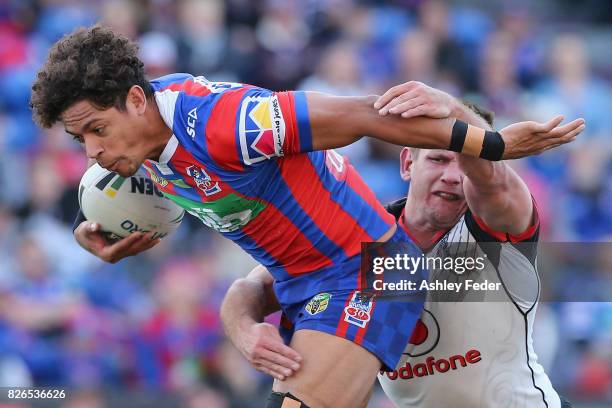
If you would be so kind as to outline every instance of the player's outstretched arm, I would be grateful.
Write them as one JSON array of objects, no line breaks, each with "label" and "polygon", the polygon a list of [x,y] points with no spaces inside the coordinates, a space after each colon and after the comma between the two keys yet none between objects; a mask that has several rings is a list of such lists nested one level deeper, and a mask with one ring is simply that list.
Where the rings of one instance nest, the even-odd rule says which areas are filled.
[{"label": "player's outstretched arm", "polygon": [[[486,225],[497,231],[518,234],[526,230],[531,223],[533,216],[532,200],[528,188],[519,176],[504,162],[492,162],[460,154],[458,158],[459,164],[465,175],[463,187],[467,203],[472,212],[482,219]],[[417,115],[436,115],[440,117],[453,116],[467,123],[490,130],[491,124],[469,107],[446,93],[418,82],[409,82],[388,92],[375,104],[381,115],[393,114],[408,118]]]},{"label": "player's outstretched arm", "polygon": [[584,128],[584,119],[578,119],[564,126],[559,126],[563,117],[557,117],[546,123],[522,122],[507,127],[498,132],[486,132],[481,128],[468,125],[451,117],[443,118],[433,118],[420,116],[407,119],[398,115],[380,115],[374,105],[380,98],[376,96],[360,97],[339,97],[321,93],[306,92],[312,135],[312,142],[314,150],[321,150],[345,146],[366,135],[399,145],[424,148],[454,150],[471,156],[485,158],[491,160],[514,159],[537,154],[549,149],[572,141]]},{"label": "player's outstretched arm", "polygon": [[265,316],[280,309],[272,288],[273,278],[264,266],[258,265],[244,278],[236,280],[230,287],[223,300],[220,313],[225,332],[231,341],[245,357],[253,367],[281,381],[290,376],[299,369],[301,358],[296,351],[285,345],[276,327],[263,321]]},{"label": "player's outstretched arm", "polygon": [[[458,158],[458,163],[465,176],[463,180],[463,189],[468,207],[473,213],[483,220],[486,225],[496,231],[517,235],[525,231],[532,223],[534,216],[533,202],[528,188],[521,178],[504,161],[492,162],[460,154]],[[452,114],[464,121],[488,128],[492,126],[485,121],[465,105],[458,103],[452,103]]]}]

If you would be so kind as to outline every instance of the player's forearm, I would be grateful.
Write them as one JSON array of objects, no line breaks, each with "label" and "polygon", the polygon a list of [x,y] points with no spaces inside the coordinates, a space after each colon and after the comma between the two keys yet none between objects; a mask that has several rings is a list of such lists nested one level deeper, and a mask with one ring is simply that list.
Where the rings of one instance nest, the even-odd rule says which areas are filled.
[{"label": "player's forearm", "polygon": [[221,318],[224,329],[228,337],[234,342],[239,337],[240,333],[245,331],[245,328],[257,323],[262,322],[265,316],[265,291],[264,286],[260,283],[247,278],[243,278],[235,281],[230,287],[225,296],[221,306],[220,313]]},{"label": "player's forearm", "polygon": [[[357,140],[365,134],[397,145],[423,148],[452,150],[458,147],[451,145],[455,122],[455,118],[435,119],[424,117],[417,117],[408,119],[395,115],[381,116],[373,106],[377,96],[359,97],[336,97],[324,94],[307,92],[310,122],[312,131],[313,149],[321,150],[345,146]],[[466,154],[471,154],[477,157],[483,148],[483,141],[482,137],[474,143],[472,135],[463,132],[460,145]],[[484,130],[473,128],[474,133],[484,136]]]},{"label": "player's forearm", "polygon": [[435,119],[420,116],[408,119],[395,115],[380,116],[379,115],[371,120],[368,127],[365,131],[367,135],[396,145],[429,149],[436,149],[451,150],[451,137],[455,118]]},{"label": "player's forearm", "polygon": [[[502,162],[493,162],[471,156],[460,154],[458,157],[458,162],[461,169],[465,175],[473,184],[475,188],[482,189],[483,194],[491,192],[491,191],[502,187],[502,183],[505,179],[506,164]],[[486,130],[493,130],[487,121],[463,103],[458,100],[454,100],[451,115],[471,125],[477,126]]]},{"label": "player's forearm", "polygon": [[[472,211],[480,217],[487,225],[495,230],[515,234],[523,232],[530,225],[532,210],[531,197],[527,188],[517,174],[503,162],[493,162],[460,154],[458,158],[458,164],[465,175],[464,186],[464,191],[468,205]],[[485,120],[466,105],[458,103],[453,109],[452,114],[467,123],[490,129],[490,125]]]}]

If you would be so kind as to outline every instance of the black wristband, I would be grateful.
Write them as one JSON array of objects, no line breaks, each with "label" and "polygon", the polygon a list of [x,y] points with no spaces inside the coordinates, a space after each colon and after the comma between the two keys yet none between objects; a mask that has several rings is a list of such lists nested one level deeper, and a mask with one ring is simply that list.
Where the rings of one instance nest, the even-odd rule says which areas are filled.
[{"label": "black wristband", "polygon": [[79,209],[79,210],[74,221],[72,230],[75,231],[76,229],[82,222],[87,220],[83,213],[81,209]]},{"label": "black wristband", "polygon": [[498,161],[502,158],[504,151],[505,147],[505,143],[500,133],[492,131],[486,131],[481,152],[479,157],[485,159],[493,161]]},{"label": "black wristband", "polygon": [[447,150],[458,152],[460,153],[462,150],[464,145],[468,127],[467,123],[459,120],[456,120],[453,127],[449,149]]}]

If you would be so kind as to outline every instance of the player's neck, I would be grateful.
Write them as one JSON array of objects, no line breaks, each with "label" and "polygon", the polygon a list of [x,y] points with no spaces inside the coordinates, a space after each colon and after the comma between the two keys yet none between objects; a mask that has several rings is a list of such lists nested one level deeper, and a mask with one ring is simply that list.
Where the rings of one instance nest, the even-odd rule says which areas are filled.
[{"label": "player's neck", "polygon": [[162,117],[157,104],[153,97],[149,102],[145,113],[149,126],[148,132],[147,132],[149,141],[152,147],[150,153],[147,158],[158,162],[160,156],[164,150],[173,133],[171,129],[167,126]]},{"label": "player's neck", "polygon": [[419,209],[419,204],[408,196],[404,209],[402,221],[412,239],[419,248],[424,251],[429,250],[436,242],[448,229],[444,226],[435,225],[426,215],[422,208]]}]

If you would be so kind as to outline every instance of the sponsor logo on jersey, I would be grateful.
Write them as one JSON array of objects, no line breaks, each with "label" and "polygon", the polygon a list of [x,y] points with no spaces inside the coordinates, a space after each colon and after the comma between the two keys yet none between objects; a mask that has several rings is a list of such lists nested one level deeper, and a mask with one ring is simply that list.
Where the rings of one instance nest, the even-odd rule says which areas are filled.
[{"label": "sponsor logo on jersey", "polygon": [[480,351],[475,349],[470,349],[463,355],[461,354],[453,355],[447,358],[436,359],[432,356],[427,357],[424,362],[415,364],[410,362],[407,362],[396,370],[389,372],[380,371],[380,375],[385,374],[391,380],[408,380],[417,377],[423,377],[440,373],[445,373],[451,370],[456,370],[480,362],[482,358]]},{"label": "sponsor logo on jersey", "polygon": [[330,301],[332,295],[328,293],[319,293],[310,300],[305,307],[305,309],[310,315],[314,315],[322,312],[326,310],[329,304],[329,299]]},{"label": "sponsor logo on jersey", "polygon": [[248,96],[243,99],[240,109],[239,122],[239,133],[240,147],[243,160],[246,164],[253,164],[270,158],[276,156],[283,156],[283,147],[285,136],[285,123],[277,96]]},{"label": "sponsor logo on jersey", "polygon": [[186,120],[187,125],[186,127],[186,131],[188,135],[193,139],[191,140],[195,139],[196,132],[195,129],[196,122],[198,118],[197,115],[197,108],[194,107],[194,108],[189,111]]},{"label": "sponsor logo on jersey", "polygon": [[374,295],[358,291],[354,292],[350,301],[344,310],[344,320],[349,323],[360,327],[365,328],[371,318],[370,314],[373,307]]},{"label": "sponsor logo on jersey", "polygon": [[194,165],[192,165],[186,168],[187,174],[192,177],[198,188],[203,191],[206,196],[210,196],[219,193],[221,189],[218,182],[214,182],[206,172],[205,170]]}]

